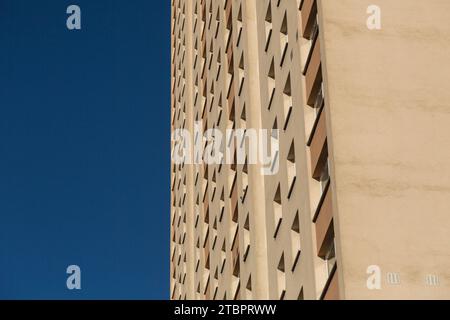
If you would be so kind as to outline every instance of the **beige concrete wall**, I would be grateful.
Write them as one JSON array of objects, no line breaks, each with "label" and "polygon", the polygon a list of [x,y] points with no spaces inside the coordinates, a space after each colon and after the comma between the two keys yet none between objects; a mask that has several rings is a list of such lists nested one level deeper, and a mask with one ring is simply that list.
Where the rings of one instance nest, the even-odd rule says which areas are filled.
[{"label": "beige concrete wall", "polygon": [[[177,165],[172,173],[172,232],[171,253],[173,257],[171,264],[171,298],[176,299],[265,299],[269,297],[267,268],[268,254],[266,243],[266,229],[264,195],[264,180],[258,165],[249,165],[245,174],[244,165],[216,164]],[[253,36],[257,29],[256,1],[223,0],[219,1],[203,0],[184,0],[172,2],[172,91],[172,130],[183,127],[193,134],[195,120],[202,120],[202,130],[216,128],[225,135],[227,129],[261,128],[259,75],[259,44]],[[248,179],[248,191],[245,197],[246,181]]]},{"label": "beige concrete wall", "polygon": [[[319,0],[323,72],[325,80],[329,143],[334,201],[335,228],[337,233],[341,298],[349,299],[406,298],[450,298],[450,45],[449,0],[420,1],[416,0]],[[366,26],[367,7],[372,4],[380,6],[382,15],[382,29],[370,31]],[[381,290],[368,290],[366,286],[366,270],[369,265],[379,265],[382,277]],[[399,273],[400,281],[396,286],[387,283],[387,272]],[[428,273],[439,277],[439,285],[432,286],[425,284]]]},{"label": "beige concrete wall", "polygon": [[[284,290],[284,299],[297,299],[302,297],[306,299],[316,299],[314,239],[311,220],[309,165],[309,159],[306,146],[306,133],[310,131],[304,128],[307,124],[304,120],[301,56],[300,52],[302,41],[299,28],[300,24],[299,18],[298,1],[281,1],[277,6],[277,1],[257,0],[257,9],[258,25],[257,34],[259,45],[259,61],[261,94],[261,113],[262,127],[266,129],[272,129],[275,121],[279,130],[280,140],[279,171],[275,174],[264,177],[265,185],[264,195],[266,210],[265,214],[267,222],[266,229],[267,235],[269,298],[278,300]],[[274,218],[274,197],[279,185],[280,189],[282,217],[277,234],[274,234],[276,222]],[[295,173],[296,179],[294,185],[289,180],[287,170],[287,158],[292,143],[295,149]],[[290,76],[292,96],[292,110],[289,119],[287,116],[283,94],[288,77]],[[283,60],[284,45],[281,33],[283,21],[286,16],[287,28],[287,49]],[[272,81],[275,89],[270,107],[270,83]],[[274,66],[274,76],[271,81],[268,76],[272,61]],[[293,231],[293,226],[298,217],[299,223],[299,233]],[[283,256],[285,272],[280,272],[278,267]],[[297,246],[301,250],[300,257],[296,260]],[[266,20],[269,9],[271,13],[270,23]],[[289,194],[291,186],[293,191]]]},{"label": "beige concrete wall", "polygon": [[[329,278],[326,261],[317,256],[316,227],[312,221],[323,192],[321,183],[312,178],[311,151],[307,144],[318,113],[306,103],[305,78],[302,74],[313,41],[303,38],[299,0],[180,0],[172,3],[172,129],[186,128],[193,133],[194,120],[203,120],[204,128],[272,129],[275,120],[280,131],[279,171],[271,176],[261,176],[259,165],[249,165],[246,175],[243,165],[196,165],[172,166],[171,294],[173,299],[267,299],[319,299]],[[447,20],[450,4],[447,0],[420,1],[416,0],[318,0],[319,36],[325,94],[326,134],[328,140],[332,203],[336,243],[338,285],[341,299],[381,298],[450,298],[450,177],[450,62],[450,24]],[[367,30],[368,5],[381,6],[382,30]],[[369,290],[365,284],[369,276],[366,271],[371,264],[381,267],[381,290]],[[274,234],[276,220],[274,195],[280,186],[281,220],[278,231]],[[387,282],[388,273],[396,274],[400,282],[394,285]],[[294,165],[288,161],[291,144],[296,148]],[[437,276],[439,283],[434,286],[427,284],[427,276]],[[284,95],[288,77],[291,83],[290,97]],[[293,102],[290,117],[287,112],[289,99]],[[267,20],[268,5],[271,4],[271,19]],[[268,74],[274,60],[274,75]],[[275,91],[270,105],[270,96],[272,85]],[[301,254],[297,262],[294,257],[300,248]],[[231,82],[232,94],[226,97]],[[233,64],[227,63],[232,52]],[[286,16],[286,31],[282,26]],[[236,233],[238,241],[232,246]]]},{"label": "beige concrete wall", "polygon": [[[299,0],[286,0],[279,3],[273,0],[180,0],[172,3],[173,21],[172,50],[172,108],[172,130],[184,127],[192,132],[194,120],[203,119],[204,128],[233,129],[271,129],[276,119],[280,133],[279,171],[272,176],[262,176],[260,164],[248,166],[246,176],[243,165],[194,165],[176,166],[172,174],[172,234],[171,291],[173,299],[193,298],[198,299],[279,299],[316,298],[313,239],[309,198],[308,160],[306,147],[306,132],[302,106],[303,102],[299,34]],[[274,196],[278,184],[281,189],[282,219],[278,233],[274,238]],[[276,89],[272,106],[268,110],[268,71],[273,58],[276,66],[274,81]],[[296,183],[287,180],[287,158],[291,143],[295,143],[295,169]],[[286,112],[288,106],[283,99],[283,92],[289,75],[291,80],[292,109],[290,118]],[[270,2],[272,6],[271,40],[266,51],[266,13]],[[285,15],[287,19],[286,42],[282,42],[281,28]],[[284,271],[280,270],[280,257],[284,257]],[[299,230],[293,230],[298,215]],[[230,82],[232,87],[231,94],[227,98]],[[227,64],[231,53],[233,64]],[[249,191],[244,191],[247,178]],[[233,188],[234,174],[237,179]],[[283,49],[287,48],[283,59]]]}]

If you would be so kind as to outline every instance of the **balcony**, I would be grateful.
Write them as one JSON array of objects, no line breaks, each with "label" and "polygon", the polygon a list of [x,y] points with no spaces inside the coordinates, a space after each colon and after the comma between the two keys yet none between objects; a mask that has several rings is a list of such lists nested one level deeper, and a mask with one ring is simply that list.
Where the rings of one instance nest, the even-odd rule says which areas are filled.
[{"label": "balcony", "polygon": [[317,124],[311,138],[310,149],[311,161],[312,177],[317,180],[319,180],[322,172],[321,172],[326,162],[328,153],[327,148],[327,140],[326,119],[326,115],[324,110],[319,114]]},{"label": "balcony", "polygon": [[231,73],[232,75],[234,66],[233,63],[233,50],[229,49],[226,54],[227,56],[227,60],[229,73]]},{"label": "balcony", "polygon": [[236,174],[234,174],[234,175],[231,192],[230,193],[231,203],[231,207],[233,208],[237,208],[238,198],[238,194],[236,184]]},{"label": "balcony", "polygon": [[[239,228],[236,228],[235,234],[233,239],[232,248],[232,258],[233,266],[236,267],[236,263],[238,263],[240,258],[239,249]],[[236,276],[238,276],[237,274]]]},{"label": "balcony", "polygon": [[314,28],[315,20],[316,22],[317,9],[316,0],[304,0],[301,8],[302,24],[302,29],[303,37],[307,39],[311,39],[312,32]]},{"label": "balcony", "polygon": [[229,103],[231,103],[231,97],[233,97],[235,96],[234,89],[234,76],[232,76],[229,82],[228,87],[229,85],[228,89],[227,98]]},{"label": "balcony", "polygon": [[319,257],[325,258],[330,242],[333,241],[334,233],[333,222],[332,201],[331,192],[329,189],[329,182],[323,192],[323,193],[318,205],[313,221],[315,223],[317,248]]},{"label": "balcony", "polygon": [[228,0],[225,5],[225,13],[227,25],[231,24],[232,18],[232,1],[230,0]]},{"label": "balcony", "polygon": [[209,223],[209,201],[205,201],[203,205],[204,207],[204,221],[205,223]]},{"label": "balcony", "polygon": [[314,41],[314,47],[312,48],[312,52],[307,63],[305,67],[305,80],[307,99],[307,104],[312,107],[313,107],[316,101],[316,98],[321,88],[322,77],[321,66],[320,45],[320,41]]},{"label": "balcony", "polygon": [[325,286],[321,296],[321,300],[339,300],[339,293],[338,276],[337,267],[335,266],[332,271]]}]

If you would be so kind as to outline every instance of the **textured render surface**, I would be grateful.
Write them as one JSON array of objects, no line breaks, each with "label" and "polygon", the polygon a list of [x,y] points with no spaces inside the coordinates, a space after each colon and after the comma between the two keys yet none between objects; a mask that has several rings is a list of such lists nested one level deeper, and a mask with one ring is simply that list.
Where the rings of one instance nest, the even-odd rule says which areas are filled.
[{"label": "textured render surface", "polygon": [[[172,2],[172,129],[185,128],[192,132],[195,120],[200,120],[204,129],[217,128],[224,132],[228,129],[272,129],[275,123],[280,132],[279,170],[272,175],[264,176],[260,173],[261,165],[249,165],[246,171],[243,165],[172,165],[171,252],[171,299],[316,299],[321,292],[324,284],[324,265],[315,252],[315,235],[312,227],[309,190],[311,182],[305,134],[309,134],[314,112],[307,106],[309,122],[304,121],[302,74],[300,59],[305,60],[310,45],[301,40],[299,33],[300,20],[299,1],[295,0],[181,0]],[[276,235],[274,235],[277,222],[274,211],[274,197],[279,186],[281,221]],[[288,154],[292,147],[295,155],[288,178]],[[320,278],[320,285],[316,290],[316,278]],[[269,104],[272,89],[274,98]],[[272,63],[274,73],[269,76]],[[269,90],[269,81],[273,87]]]},{"label": "textured render surface", "polygon": [[[341,293],[345,299],[363,298],[450,298],[450,48],[450,24],[448,18],[450,2],[446,0],[421,1],[401,0],[321,0],[318,5],[321,22],[322,58],[326,66],[323,73],[326,80],[328,130],[332,164],[332,174],[337,235]],[[367,7],[372,4],[380,5],[382,15],[382,29],[370,31],[366,26]],[[382,272],[381,290],[368,290],[366,286],[366,270],[369,265],[378,265]],[[396,285],[387,284],[387,272],[399,273],[400,283]],[[426,285],[426,276],[430,274],[439,276],[439,286]]]},{"label": "textured render surface", "polygon": [[[308,167],[309,161],[306,148],[306,134],[311,129],[305,129],[304,112],[302,107],[304,103],[301,66],[302,54],[302,44],[300,15],[298,1],[280,1],[256,0],[257,17],[258,25],[257,34],[259,45],[259,61],[261,92],[261,119],[263,128],[272,129],[275,123],[280,132],[280,155],[279,170],[277,174],[263,177],[265,187],[263,197],[266,209],[267,250],[269,254],[268,269],[269,299],[279,299],[281,291],[285,291],[284,299],[298,299],[301,295],[306,299],[316,299],[315,268],[321,268],[314,264],[316,255],[314,245],[315,236],[312,229],[310,201],[310,175]],[[282,218],[275,236],[277,221],[274,217],[273,201],[278,187],[280,188]],[[288,177],[287,159],[292,144],[295,150],[295,182],[291,183]],[[287,116],[283,95],[288,79],[290,80],[292,101],[291,116]],[[282,40],[281,29],[285,20],[287,28],[287,40],[286,52]],[[270,85],[268,79],[273,62],[273,82],[274,92],[272,101]],[[307,56],[311,44],[303,44],[304,50],[303,55]],[[281,260],[286,271],[281,275],[278,269]],[[300,229],[298,234],[292,229],[297,220]],[[270,11],[270,24],[266,21]]]},{"label": "textured render surface", "polygon": [[[197,165],[173,166],[172,179],[172,190],[171,295],[172,299],[266,299],[269,295],[268,290],[265,205],[261,200],[264,196],[264,182],[257,165],[250,165],[244,171],[244,165],[216,164],[209,165],[202,163]],[[256,1],[239,1],[183,0],[172,2],[172,129],[183,128],[194,133],[194,121],[201,121],[203,131],[217,127],[224,135],[227,129],[261,128],[259,74],[259,43],[251,35],[257,33]],[[234,145],[232,155],[236,152]]]},{"label": "textured render surface", "polygon": [[[316,299],[322,296],[329,276],[325,261],[317,256],[316,231],[312,220],[323,191],[321,183],[312,178],[311,157],[313,149],[306,146],[306,142],[312,135],[317,112],[306,104],[306,84],[302,72],[313,43],[301,36],[300,0],[200,0],[192,1],[182,0],[172,2],[172,128],[187,128],[192,132],[195,120],[201,120],[203,128],[280,129],[279,171],[271,176],[260,176],[260,166],[200,165],[172,166],[171,297],[195,299]],[[332,282],[339,294],[332,290],[335,298],[446,298],[450,296],[449,287],[450,243],[448,234],[450,203],[450,146],[449,74],[450,28],[445,16],[450,6],[445,0],[426,3],[406,1],[377,1],[382,13],[382,29],[371,31],[366,28],[367,8],[372,2],[360,0],[319,0],[320,42],[323,75],[325,79],[326,123],[320,134],[326,134],[330,153],[332,212],[335,227],[338,271]],[[368,290],[366,269],[373,264],[381,268],[381,290]],[[394,274],[399,282],[394,285],[387,282],[388,273]],[[427,275],[439,280],[434,287],[426,283]]]}]

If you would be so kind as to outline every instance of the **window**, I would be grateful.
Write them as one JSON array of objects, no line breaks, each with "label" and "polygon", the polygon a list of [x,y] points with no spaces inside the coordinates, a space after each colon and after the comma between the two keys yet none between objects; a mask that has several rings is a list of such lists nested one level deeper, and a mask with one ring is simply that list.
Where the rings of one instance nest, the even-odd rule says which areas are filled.
[{"label": "window", "polygon": [[325,255],[325,259],[327,268],[328,275],[330,275],[331,274],[336,263],[335,248],[335,244],[334,239],[333,239]]},{"label": "window", "polygon": [[268,74],[268,100],[269,98],[268,109],[270,110],[274,98],[275,92],[275,74],[274,59],[272,59]]},{"label": "window", "polygon": [[288,198],[290,198],[296,179],[296,171],[295,150],[294,141],[292,141],[291,145],[288,152],[287,161],[287,176],[288,188],[289,192],[288,194]]},{"label": "window", "polygon": [[311,39],[312,41],[316,41],[317,37],[319,33],[319,21],[317,13],[314,20],[314,25],[312,27],[311,35]]},{"label": "window", "polygon": [[319,180],[320,182],[322,191],[324,191],[330,179],[329,170],[329,162],[327,158],[327,161],[326,161],[323,169]]},{"label": "window", "polygon": [[243,24],[242,23],[242,5],[239,10],[239,11],[236,23],[237,25],[238,34],[236,46],[239,47],[242,35]]},{"label": "window", "polygon": [[297,210],[291,229],[291,238],[292,260],[292,266],[291,270],[294,271],[298,263],[298,261],[300,257],[301,252],[300,233],[299,213]]},{"label": "window", "polygon": [[285,13],[282,23],[280,31],[280,43],[281,57],[280,66],[282,66],[284,62],[285,57],[288,50],[288,28],[287,17],[287,13]]},{"label": "window", "polygon": [[212,250],[215,250],[215,248],[217,240],[217,217],[215,217],[213,225],[213,228],[212,233],[213,237]]},{"label": "window", "polygon": [[244,54],[242,54],[241,57],[239,64],[238,73],[239,71],[239,88],[238,95],[240,96],[242,92],[245,79],[245,75],[244,71],[245,67],[244,62]]},{"label": "window", "polygon": [[286,83],[283,92],[283,103],[284,109],[285,121],[284,130],[286,130],[289,120],[291,115],[293,102],[292,101],[291,79],[289,75],[286,81]]},{"label": "window", "polygon": [[279,184],[273,200],[273,205],[274,225],[274,238],[276,238],[278,231],[282,221],[282,210],[281,193],[280,186]]},{"label": "window", "polygon": [[267,52],[268,50],[272,34],[272,18],[271,1],[269,1],[269,3],[266,15],[265,22],[266,40],[265,51]]},{"label": "window", "polygon": [[302,287],[298,296],[297,300],[304,300],[304,294],[303,287]]},{"label": "window", "polygon": [[251,276],[250,274],[248,281],[247,280],[246,291],[246,299],[247,299],[251,300],[252,298],[252,285]]},{"label": "window", "polygon": [[221,252],[221,268],[220,273],[223,274],[226,263],[226,242],[224,238],[222,245]]},{"label": "window", "polygon": [[317,116],[319,115],[324,104],[324,92],[323,83],[322,83],[315,102],[314,107],[316,115]]},{"label": "window", "polygon": [[225,209],[224,192],[224,188],[222,188],[222,190],[220,198],[220,208],[219,223],[222,222],[223,217]]},{"label": "window", "polygon": [[230,224],[230,229],[231,233],[233,236],[231,239],[230,247],[232,251],[233,250],[235,245],[237,244],[238,246],[238,239],[237,239],[238,233],[239,229],[238,231],[239,223],[238,225],[239,220],[239,216],[238,205],[236,204],[232,217],[232,220]]},{"label": "window", "polygon": [[249,214],[247,214],[247,217],[244,226],[243,234],[244,236],[244,250],[243,261],[245,262],[248,256],[248,255],[250,248],[250,231]]},{"label": "window", "polygon": [[279,299],[282,300],[284,299],[286,287],[285,268],[284,254],[283,252],[279,261],[277,269],[277,275],[278,289]]},{"label": "window", "polygon": [[244,203],[246,198],[249,186],[248,179],[248,171],[247,158],[243,167],[241,177],[242,175],[242,191],[241,202]]}]

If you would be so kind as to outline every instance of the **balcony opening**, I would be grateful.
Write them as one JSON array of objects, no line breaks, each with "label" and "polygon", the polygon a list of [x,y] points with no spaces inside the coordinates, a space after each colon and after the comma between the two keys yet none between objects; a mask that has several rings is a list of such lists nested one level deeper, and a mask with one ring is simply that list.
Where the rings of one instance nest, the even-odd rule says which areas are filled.
[{"label": "balcony opening", "polygon": [[288,152],[287,161],[287,173],[288,193],[288,197],[289,199],[291,195],[296,181],[296,167],[295,148],[294,141],[292,141]]}]

